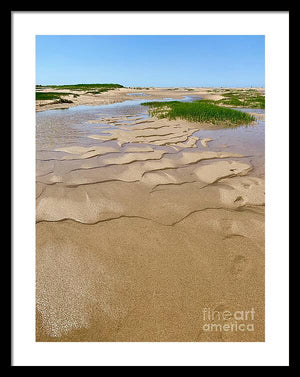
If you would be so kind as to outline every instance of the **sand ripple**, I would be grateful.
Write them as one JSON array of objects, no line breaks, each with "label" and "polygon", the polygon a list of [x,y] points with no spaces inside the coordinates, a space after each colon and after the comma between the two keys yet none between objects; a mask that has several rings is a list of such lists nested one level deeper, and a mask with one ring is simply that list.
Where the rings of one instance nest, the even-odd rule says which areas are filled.
[{"label": "sand ripple", "polygon": [[[192,134],[199,128],[187,122],[150,119],[139,116],[104,118],[89,121],[97,127],[104,123],[111,126],[96,134],[87,133],[87,145],[75,144],[37,152],[36,219],[37,223],[37,339],[47,341],[236,341],[236,334],[222,334],[204,333],[201,329],[201,311],[204,306],[234,310],[239,306],[246,310],[255,304],[259,317],[263,318],[264,179],[250,175],[253,168],[248,158],[236,153],[209,150],[211,138],[201,139]],[[238,340],[258,341],[264,338],[263,321],[260,321],[255,334],[239,334]]]}]

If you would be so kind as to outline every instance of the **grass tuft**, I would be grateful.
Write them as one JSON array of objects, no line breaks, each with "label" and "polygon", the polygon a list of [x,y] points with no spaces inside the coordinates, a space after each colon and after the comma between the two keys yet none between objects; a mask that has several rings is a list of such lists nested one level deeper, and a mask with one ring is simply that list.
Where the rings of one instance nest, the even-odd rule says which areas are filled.
[{"label": "grass tuft", "polygon": [[150,107],[151,114],[160,118],[167,118],[171,120],[178,118],[184,119],[195,122],[209,123],[217,125],[222,125],[235,126],[243,124],[248,124],[254,121],[254,117],[246,113],[228,108],[212,104],[208,101],[200,100],[201,101],[187,102],[172,101],[168,102],[145,102],[141,104]]}]

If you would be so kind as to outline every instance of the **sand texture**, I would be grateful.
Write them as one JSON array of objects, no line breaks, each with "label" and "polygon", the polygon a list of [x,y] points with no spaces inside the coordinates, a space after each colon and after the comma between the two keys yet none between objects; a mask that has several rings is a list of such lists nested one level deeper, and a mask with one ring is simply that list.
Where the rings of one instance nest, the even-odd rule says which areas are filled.
[{"label": "sand texture", "polygon": [[[252,341],[264,341],[264,176],[261,164],[263,151],[255,153],[245,146],[239,152],[239,145],[224,144],[220,130],[208,129],[200,124],[177,120],[171,121],[148,117],[144,108],[127,114],[99,114],[92,119],[88,118],[80,132],[61,120],[62,127],[57,132],[52,125],[52,118],[43,124],[37,117],[36,206],[36,341],[149,341],[153,342]],[[205,331],[203,312],[205,307],[218,312],[255,310],[255,319],[241,321],[254,324],[255,331]],[[169,97],[180,98],[185,90],[148,90],[147,95],[157,98]],[[98,95],[107,103],[120,102],[121,96],[126,97],[127,89],[119,89]],[[63,127],[70,127],[69,138],[60,137]],[[205,95],[204,90],[193,93]]]}]

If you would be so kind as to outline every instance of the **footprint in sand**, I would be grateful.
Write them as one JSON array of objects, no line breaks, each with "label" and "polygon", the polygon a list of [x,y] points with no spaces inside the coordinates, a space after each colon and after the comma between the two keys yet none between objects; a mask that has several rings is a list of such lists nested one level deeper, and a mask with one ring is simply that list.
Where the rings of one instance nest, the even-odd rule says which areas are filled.
[{"label": "footprint in sand", "polygon": [[238,277],[244,273],[247,269],[248,265],[248,261],[246,257],[242,255],[236,255],[233,260],[232,265],[230,269],[231,274],[234,276]]},{"label": "footprint in sand", "polygon": [[258,178],[242,176],[237,176],[230,178],[226,178],[222,180],[223,187],[220,187],[220,194],[222,202],[228,205],[238,206],[251,205],[264,205],[265,201],[264,185],[264,181],[262,179]]}]

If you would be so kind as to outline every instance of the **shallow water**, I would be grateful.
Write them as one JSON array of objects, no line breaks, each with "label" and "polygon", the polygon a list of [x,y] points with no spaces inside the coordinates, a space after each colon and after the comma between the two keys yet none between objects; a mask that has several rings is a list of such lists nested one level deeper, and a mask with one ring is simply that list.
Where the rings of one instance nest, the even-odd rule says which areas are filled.
[{"label": "shallow water", "polygon": [[[88,146],[103,143],[103,141],[90,139],[87,135],[96,134],[102,135],[103,132],[122,127],[122,124],[129,126],[137,117],[140,122],[149,118],[147,107],[141,105],[142,102],[146,102],[150,100],[129,100],[124,102],[98,106],[86,106],[84,105],[62,110],[49,110],[36,113],[36,144],[37,154],[39,151],[52,150],[61,147],[76,145]],[[250,161],[254,167],[253,172],[260,176],[264,175],[265,121],[257,121],[256,125],[251,125],[211,130],[199,130],[193,134],[201,139],[206,138],[212,138],[206,149],[214,151],[222,151],[238,153],[251,157]],[[259,109],[236,109],[240,111],[263,114],[265,110]],[[199,96],[186,96],[182,101],[186,102],[201,99]],[[115,124],[111,124],[106,121],[115,117],[126,117]],[[96,119],[105,119],[100,123],[88,123]],[[204,149],[199,139],[195,152],[199,148]],[[165,98],[160,101],[175,100],[172,98]]]},{"label": "shallow water", "polygon": [[[201,138],[212,138],[213,140],[208,143],[209,147],[209,150],[216,151],[228,151],[241,154],[245,156],[250,156],[250,161],[254,167],[253,173],[260,176],[264,176],[265,140],[265,122],[259,121],[254,125],[241,126],[233,128],[225,128],[217,130],[199,130],[193,134]],[[198,141],[197,145],[200,145],[201,141]]]},{"label": "shallow water", "polygon": [[[48,110],[36,113],[36,150],[51,150],[51,149],[68,145],[89,145],[92,141],[86,138],[87,135],[92,133],[94,134],[101,133],[101,130],[113,127],[104,121],[101,125],[88,123],[89,121],[101,118],[107,118],[127,116],[136,116],[145,119],[149,118],[148,112],[146,107],[141,105],[142,102],[147,102],[147,100],[129,100],[124,102],[98,106],[90,106],[84,105],[73,107],[66,109],[60,109]],[[183,101],[192,101],[194,97],[186,96]],[[174,100],[171,98],[166,98],[160,101]]]}]

